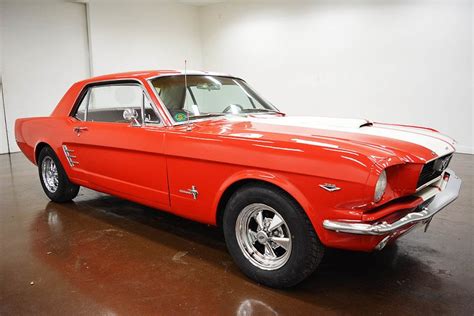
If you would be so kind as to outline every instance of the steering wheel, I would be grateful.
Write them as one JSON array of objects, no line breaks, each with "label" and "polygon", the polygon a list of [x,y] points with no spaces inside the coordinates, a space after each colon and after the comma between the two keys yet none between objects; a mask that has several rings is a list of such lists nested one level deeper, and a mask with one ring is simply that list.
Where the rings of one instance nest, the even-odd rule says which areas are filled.
[{"label": "steering wheel", "polygon": [[221,112],[223,113],[227,113],[231,110],[232,106],[234,106],[239,107],[241,112],[245,110],[244,109],[241,105],[237,104],[232,104],[228,106]]}]

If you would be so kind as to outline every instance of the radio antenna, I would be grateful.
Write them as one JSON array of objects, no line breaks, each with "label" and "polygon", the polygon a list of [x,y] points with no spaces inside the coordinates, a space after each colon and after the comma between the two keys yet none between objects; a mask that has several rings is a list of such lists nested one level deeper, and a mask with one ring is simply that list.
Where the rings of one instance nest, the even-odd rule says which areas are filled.
[{"label": "radio antenna", "polygon": [[186,97],[188,88],[187,81],[187,61],[185,58],[184,63],[185,66],[184,71],[184,83],[185,87],[184,94],[184,99],[183,110],[187,111],[186,112],[187,120],[187,126],[186,130],[189,131],[191,131],[189,110],[187,110],[185,109],[186,103]]}]

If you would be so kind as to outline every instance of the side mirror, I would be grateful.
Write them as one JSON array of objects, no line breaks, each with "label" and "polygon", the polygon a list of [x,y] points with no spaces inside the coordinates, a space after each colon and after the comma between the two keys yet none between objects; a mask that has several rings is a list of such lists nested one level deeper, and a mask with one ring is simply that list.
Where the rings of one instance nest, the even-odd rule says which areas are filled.
[{"label": "side mirror", "polygon": [[138,120],[139,115],[137,111],[134,109],[128,108],[123,111],[123,116],[124,120],[129,121],[132,127],[133,126],[141,126],[140,122]]}]

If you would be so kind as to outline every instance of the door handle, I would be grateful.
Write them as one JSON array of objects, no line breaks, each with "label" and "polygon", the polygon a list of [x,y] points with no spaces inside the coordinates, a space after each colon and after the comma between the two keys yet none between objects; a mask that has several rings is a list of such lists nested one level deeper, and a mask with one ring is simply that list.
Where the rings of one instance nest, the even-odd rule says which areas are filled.
[{"label": "door handle", "polygon": [[89,129],[86,127],[74,127],[73,130],[77,135],[78,136],[80,136],[81,132],[86,131]]}]

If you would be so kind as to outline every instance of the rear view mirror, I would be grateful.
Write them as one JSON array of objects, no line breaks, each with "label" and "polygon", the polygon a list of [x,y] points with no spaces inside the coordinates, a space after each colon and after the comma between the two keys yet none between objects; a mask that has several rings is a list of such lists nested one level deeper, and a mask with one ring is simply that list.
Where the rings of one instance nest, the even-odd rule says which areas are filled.
[{"label": "rear view mirror", "polygon": [[197,85],[196,86],[197,89],[212,91],[210,90],[219,90],[221,89],[221,85],[215,84],[206,83],[202,83]]}]

